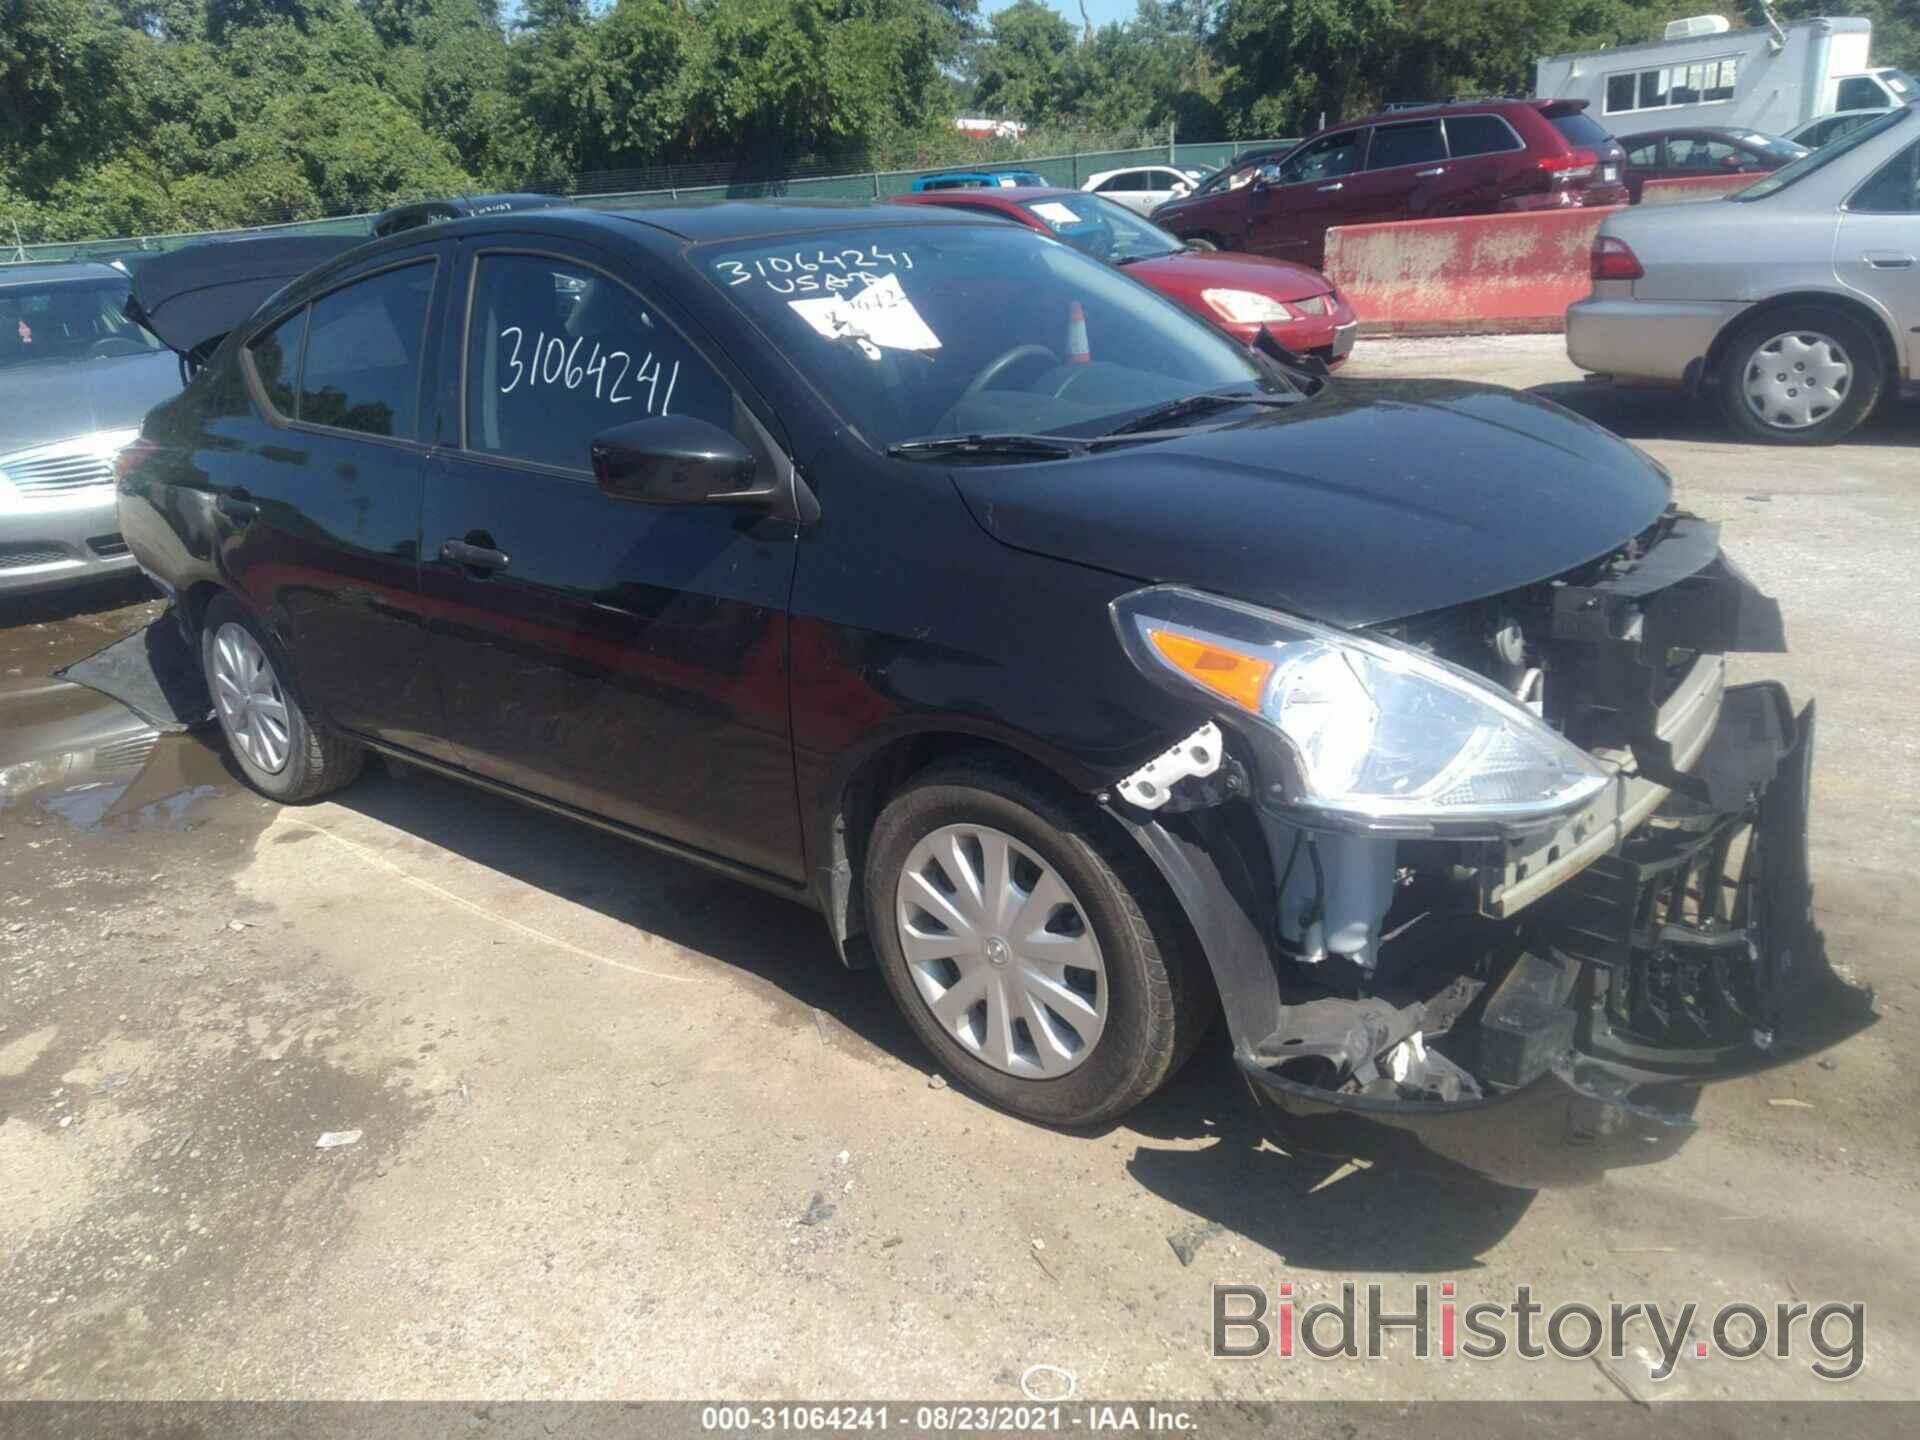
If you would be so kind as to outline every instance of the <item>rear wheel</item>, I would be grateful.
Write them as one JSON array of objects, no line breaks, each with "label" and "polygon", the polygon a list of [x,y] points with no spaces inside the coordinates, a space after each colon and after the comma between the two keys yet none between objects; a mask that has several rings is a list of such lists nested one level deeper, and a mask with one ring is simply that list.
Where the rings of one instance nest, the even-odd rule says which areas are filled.
[{"label": "rear wheel", "polygon": [[1836,308],[1816,305],[1792,307],[1758,315],[1741,328],[1725,352],[1719,377],[1722,406],[1732,427],[1748,437],[1770,443],[1810,445],[1832,443],[1860,425],[1878,401],[1884,384],[1884,367],[1877,339],[1858,319]]},{"label": "rear wheel", "polygon": [[865,875],[869,927],[887,984],[912,1026],[950,1074],[998,1106],[1041,1123],[1084,1127],[1114,1121],[1160,1086],[1190,1054],[1211,1016],[1213,999],[1185,921],[1153,868],[1089,806],[1044,787],[1016,768],[989,759],[942,764],[915,780],[889,803],[874,826]]},{"label": "rear wheel", "polygon": [[208,605],[202,625],[201,650],[206,681],[228,746],[247,781],[263,794],[288,804],[311,800],[353,781],[364,764],[363,748],[315,726],[285,680],[285,664],[259,624],[231,599],[222,595]]}]

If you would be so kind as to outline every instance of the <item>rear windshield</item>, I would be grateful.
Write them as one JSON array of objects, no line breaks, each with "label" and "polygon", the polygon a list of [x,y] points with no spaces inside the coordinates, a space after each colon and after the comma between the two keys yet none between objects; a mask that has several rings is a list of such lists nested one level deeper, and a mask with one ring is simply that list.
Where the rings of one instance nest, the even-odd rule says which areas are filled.
[{"label": "rear windshield", "polygon": [[8,368],[160,351],[160,342],[125,318],[122,309],[130,290],[126,281],[88,280],[0,287],[0,367]]},{"label": "rear windshield", "polygon": [[1916,106],[1909,105],[1890,111],[1886,116],[1834,140],[1772,173],[1757,183],[1729,197],[1733,201],[1751,203],[1777,193],[1867,143],[1894,126],[1905,122],[1914,114]]},{"label": "rear windshield", "polygon": [[1608,130],[1589,116],[1585,111],[1571,111],[1548,116],[1549,121],[1569,143],[1575,146],[1587,148],[1603,147],[1613,143],[1613,137]]}]

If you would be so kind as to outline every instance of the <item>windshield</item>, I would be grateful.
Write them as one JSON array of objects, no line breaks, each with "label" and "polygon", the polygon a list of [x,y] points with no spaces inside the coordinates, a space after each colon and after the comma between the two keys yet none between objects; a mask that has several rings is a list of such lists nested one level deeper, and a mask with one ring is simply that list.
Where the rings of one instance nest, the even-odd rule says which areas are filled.
[{"label": "windshield", "polygon": [[1185,249],[1182,241],[1129,210],[1096,194],[1077,193],[1021,202],[1023,208],[1047,225],[1060,239],[1095,258],[1120,263],[1166,255]]},{"label": "windshield", "polygon": [[915,437],[1005,433],[1095,435],[1157,406],[1204,391],[1287,391],[1286,382],[1231,340],[1124,274],[1023,227],[983,223],[976,225],[879,226],[704,247],[693,252],[694,262],[870,441],[884,446]]},{"label": "windshield", "polygon": [[1615,143],[1613,135],[1582,109],[1547,116],[1551,124],[1572,145],[1590,148],[1603,149]]},{"label": "windshield", "polygon": [[1810,153],[1809,148],[1791,140],[1758,132],[1743,132],[1738,137],[1741,141],[1760,153],[1786,161],[1797,159]]},{"label": "windshield", "polygon": [[121,311],[130,289],[123,279],[57,282],[0,286],[0,367],[11,368],[28,365],[160,351],[160,342],[128,320]]},{"label": "windshield", "polygon": [[1775,194],[1842,157],[1896,125],[1905,122],[1914,112],[1915,106],[1905,106],[1888,112],[1885,117],[1832,141],[1772,173],[1757,183],[1728,197],[1731,201],[1749,203]]}]

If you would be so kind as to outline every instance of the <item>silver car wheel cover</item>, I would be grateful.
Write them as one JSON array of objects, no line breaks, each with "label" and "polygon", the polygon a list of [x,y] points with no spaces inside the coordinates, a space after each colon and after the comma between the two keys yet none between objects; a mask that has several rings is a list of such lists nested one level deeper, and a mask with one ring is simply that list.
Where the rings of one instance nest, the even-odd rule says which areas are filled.
[{"label": "silver car wheel cover", "polygon": [[1750,352],[1743,379],[1744,398],[1752,413],[1768,426],[1786,430],[1806,429],[1827,419],[1841,407],[1850,391],[1854,376],[1854,364],[1838,341],[1817,332],[1800,330],[1779,334]]},{"label": "silver car wheel cover", "polygon": [[894,906],[899,941],[913,984],[937,1026],[995,1070],[1024,1079],[1055,1079],[1080,1067],[1097,1047],[1108,1013],[1108,982],[1102,952],[1081,903],[1055,869],[1014,837],[986,825],[952,824],[934,830],[912,847],[897,879]]},{"label": "silver car wheel cover", "polygon": [[218,628],[212,642],[212,688],[223,728],[233,748],[262,772],[276,775],[286,767],[290,752],[290,713],[285,693],[264,650],[245,627],[229,621]]}]

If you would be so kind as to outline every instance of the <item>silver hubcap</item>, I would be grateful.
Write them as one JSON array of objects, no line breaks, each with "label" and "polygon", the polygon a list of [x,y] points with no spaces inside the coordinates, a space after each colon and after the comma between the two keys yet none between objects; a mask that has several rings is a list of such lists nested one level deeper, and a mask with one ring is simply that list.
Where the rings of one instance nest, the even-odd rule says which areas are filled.
[{"label": "silver hubcap", "polygon": [[896,887],[896,917],[902,948],[914,983],[937,1023],[952,1037],[997,1070],[1024,1078],[1055,1078],[1076,1069],[1092,1053],[1104,1028],[1109,992],[1101,950],[1077,898],[1055,872],[1013,837],[984,825],[948,825],[929,833],[911,850]]},{"label": "silver hubcap", "polygon": [[230,621],[220,626],[213,639],[213,688],[223,727],[233,748],[263,772],[278,773],[284,768],[289,756],[289,711],[284,692],[265,653],[246,628]]},{"label": "silver hubcap", "polygon": [[1838,409],[1848,394],[1853,377],[1853,366],[1843,347],[1830,337],[1812,332],[1791,332],[1774,337],[1751,354],[1747,365],[1744,386],[1746,399],[1754,414],[1768,425],[1784,429],[1800,429],[1815,425]]}]

